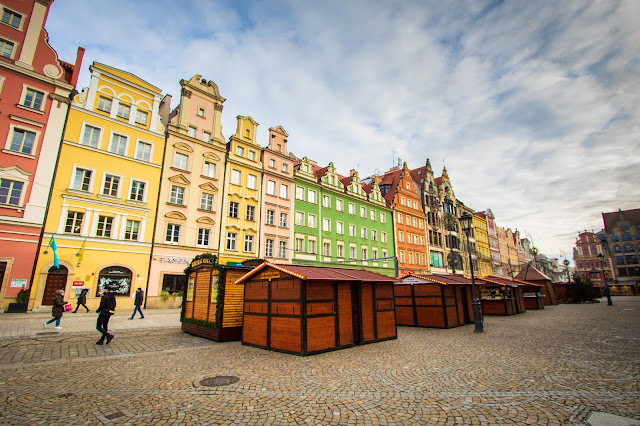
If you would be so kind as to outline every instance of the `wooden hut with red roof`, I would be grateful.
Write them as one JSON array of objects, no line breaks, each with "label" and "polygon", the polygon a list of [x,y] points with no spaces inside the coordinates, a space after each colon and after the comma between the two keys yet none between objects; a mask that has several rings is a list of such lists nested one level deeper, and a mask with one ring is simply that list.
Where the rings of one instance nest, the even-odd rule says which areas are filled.
[{"label": "wooden hut with red roof", "polygon": [[301,355],[309,355],[369,343],[397,338],[393,286],[396,279],[362,269],[350,269],[296,265],[281,265],[265,262],[235,282],[244,285],[244,302],[242,344],[275,351]]},{"label": "wooden hut with red roof", "polygon": [[523,293],[523,282],[512,279],[493,275],[489,275],[475,280],[479,285],[482,310],[483,315],[512,315],[522,313],[526,311],[525,303]]},{"label": "wooden hut with red roof", "polygon": [[449,328],[474,323],[472,301],[471,280],[458,275],[406,273],[398,278],[402,281],[393,285],[396,310],[396,321],[398,325],[441,328]]},{"label": "wooden hut with red roof", "polygon": [[529,263],[514,277],[516,279],[540,285],[540,288],[542,295],[544,305],[556,305],[559,303],[551,282],[551,278],[550,278],[541,272]]}]

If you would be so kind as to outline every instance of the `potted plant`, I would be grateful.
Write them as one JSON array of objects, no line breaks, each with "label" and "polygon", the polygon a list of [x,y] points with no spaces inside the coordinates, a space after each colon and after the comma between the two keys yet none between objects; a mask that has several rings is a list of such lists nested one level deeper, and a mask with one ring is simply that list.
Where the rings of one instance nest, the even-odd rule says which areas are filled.
[{"label": "potted plant", "polygon": [[6,313],[26,313],[28,305],[29,297],[29,290],[22,288],[18,293],[16,297],[16,303],[9,303]]}]

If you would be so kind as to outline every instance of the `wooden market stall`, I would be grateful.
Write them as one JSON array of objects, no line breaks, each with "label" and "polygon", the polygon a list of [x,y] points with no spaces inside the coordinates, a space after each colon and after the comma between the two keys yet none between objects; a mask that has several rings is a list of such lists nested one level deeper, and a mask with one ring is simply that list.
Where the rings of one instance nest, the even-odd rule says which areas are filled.
[{"label": "wooden market stall", "polygon": [[558,301],[551,282],[551,279],[529,263],[513,278],[521,280],[531,283],[538,284],[541,286],[541,291],[544,305],[557,305]]},{"label": "wooden market stall", "polygon": [[396,311],[396,321],[398,325],[443,328],[448,328],[474,323],[472,301],[471,280],[457,275],[432,274],[424,275],[409,273],[399,277],[400,282],[393,285]]},{"label": "wooden market stall", "polygon": [[483,315],[512,315],[522,313],[526,311],[522,287],[520,283],[516,282],[512,279],[490,275],[476,280],[480,287],[480,296],[482,311]]},{"label": "wooden market stall", "polygon": [[242,344],[270,350],[300,355],[307,355],[391,339],[397,338],[393,289],[394,278],[364,270],[294,265],[278,265],[266,262],[235,282],[244,285],[244,323],[242,337]]},{"label": "wooden market stall", "polygon": [[194,260],[190,265],[187,280],[187,285],[183,301],[182,324],[181,328],[184,332],[216,341],[241,340],[243,315],[242,316],[244,290],[243,286],[234,282],[253,268],[248,267],[219,265],[215,256],[211,258],[203,258]]},{"label": "wooden market stall", "polygon": [[[575,300],[579,300],[579,293],[575,282],[557,282],[552,284],[552,286],[559,303],[567,303]],[[595,291],[595,285],[594,288]]]}]

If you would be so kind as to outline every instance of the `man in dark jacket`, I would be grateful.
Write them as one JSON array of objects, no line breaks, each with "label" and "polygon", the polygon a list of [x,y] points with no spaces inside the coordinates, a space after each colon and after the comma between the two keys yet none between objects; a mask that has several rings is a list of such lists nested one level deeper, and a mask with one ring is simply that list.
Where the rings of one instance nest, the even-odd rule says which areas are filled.
[{"label": "man in dark jacket", "polygon": [[63,300],[64,290],[56,290],[56,294],[53,300],[52,313],[53,318],[48,321],[44,322],[44,327],[46,328],[48,324],[49,324],[55,321],[55,329],[62,329],[60,322],[63,315],[64,310],[64,306],[67,302]]},{"label": "man in dark jacket", "polygon": [[109,344],[114,336],[108,333],[108,323],[111,316],[115,313],[116,302],[115,295],[110,292],[109,288],[105,287],[102,292],[102,295],[99,307],[96,312],[99,312],[96,329],[102,333],[101,339],[95,343],[102,346],[106,337],[106,344]]},{"label": "man in dark jacket", "polygon": [[137,311],[138,313],[139,311],[141,319],[145,318],[141,310],[141,305],[143,304],[144,298],[144,293],[141,288],[139,288],[136,290],[134,303],[135,307],[132,315],[129,319],[129,320],[133,320]]}]

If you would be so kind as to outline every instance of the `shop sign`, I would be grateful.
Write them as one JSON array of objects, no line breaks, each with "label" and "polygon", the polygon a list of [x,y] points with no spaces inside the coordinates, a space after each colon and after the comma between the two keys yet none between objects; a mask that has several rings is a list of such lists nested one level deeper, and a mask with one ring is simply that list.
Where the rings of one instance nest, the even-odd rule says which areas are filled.
[{"label": "shop sign", "polygon": [[73,281],[72,283],[73,287],[80,287],[84,286],[84,281]]},{"label": "shop sign", "polygon": [[190,277],[188,281],[186,299],[187,303],[193,301],[195,279],[195,278],[196,277]]},{"label": "shop sign", "polygon": [[164,263],[183,264],[189,264],[189,262],[187,259],[181,258],[163,257],[159,257],[157,258],[160,263]]},{"label": "shop sign", "polygon": [[[212,258],[203,258],[195,260],[191,263],[191,267],[195,267],[204,264],[212,264],[214,259]],[[185,261],[185,263],[188,263],[186,260]]]},{"label": "shop sign", "polygon": [[10,288],[25,288],[27,284],[27,279],[19,279],[15,278],[11,280]]}]

